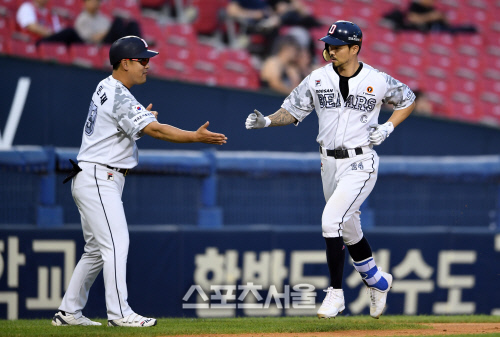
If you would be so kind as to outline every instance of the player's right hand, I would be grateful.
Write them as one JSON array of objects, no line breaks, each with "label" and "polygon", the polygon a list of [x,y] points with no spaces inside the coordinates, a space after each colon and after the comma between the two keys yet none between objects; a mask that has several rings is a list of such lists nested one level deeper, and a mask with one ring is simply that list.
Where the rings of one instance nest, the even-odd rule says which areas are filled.
[{"label": "player's right hand", "polygon": [[151,111],[153,105],[152,104],[151,102],[146,109],[147,110],[151,112],[157,120],[158,112],[156,111]]},{"label": "player's right hand", "polygon": [[196,133],[198,137],[198,142],[200,142],[208,144],[214,144],[221,145],[225,143],[226,143],[227,138],[224,134],[214,133],[208,130],[207,127],[209,126],[209,122],[207,121],[206,123],[199,128],[196,132]]},{"label": "player's right hand", "polygon": [[249,114],[249,115],[246,120],[245,127],[246,125],[246,129],[255,129],[264,128],[266,125],[266,121],[264,116],[259,111],[255,109],[253,113]]}]

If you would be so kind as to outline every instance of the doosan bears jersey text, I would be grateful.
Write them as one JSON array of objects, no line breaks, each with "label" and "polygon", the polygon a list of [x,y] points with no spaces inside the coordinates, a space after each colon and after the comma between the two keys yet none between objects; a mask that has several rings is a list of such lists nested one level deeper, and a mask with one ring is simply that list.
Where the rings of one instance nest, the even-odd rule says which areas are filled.
[{"label": "doosan bears jersey text", "polygon": [[378,123],[378,117],[382,104],[393,104],[395,110],[403,109],[411,105],[415,99],[415,95],[408,86],[393,78],[388,74],[381,72],[366,64],[359,64],[363,67],[356,76],[349,78],[349,91],[346,101],[342,96],[339,86],[339,76],[333,68],[331,63],[314,71],[301,82],[283,102],[282,107],[292,115],[300,122],[315,109],[318,116],[319,126],[317,141],[324,149],[352,149],[370,144],[369,139],[370,125]]}]

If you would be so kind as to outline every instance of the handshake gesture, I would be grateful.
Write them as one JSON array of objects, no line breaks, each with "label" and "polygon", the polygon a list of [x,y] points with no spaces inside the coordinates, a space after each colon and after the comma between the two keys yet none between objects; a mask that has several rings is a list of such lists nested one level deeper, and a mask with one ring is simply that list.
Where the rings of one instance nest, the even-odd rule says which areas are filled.
[{"label": "handshake gesture", "polygon": [[259,111],[255,109],[253,114],[252,112],[247,118],[245,123],[246,129],[258,129],[268,127],[271,122],[269,118],[268,117],[264,117]]},{"label": "handshake gesture", "polygon": [[390,133],[392,133],[394,129],[392,122],[388,122],[386,123],[381,125],[375,124],[369,126],[374,129],[369,134],[369,139],[371,144],[376,145],[380,145],[385,139],[389,137]]}]

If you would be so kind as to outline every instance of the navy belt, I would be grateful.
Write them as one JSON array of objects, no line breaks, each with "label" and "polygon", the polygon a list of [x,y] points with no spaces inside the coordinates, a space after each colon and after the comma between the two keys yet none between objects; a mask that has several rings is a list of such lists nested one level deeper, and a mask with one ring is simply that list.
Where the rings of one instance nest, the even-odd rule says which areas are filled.
[{"label": "navy belt", "polygon": [[[349,158],[349,153],[347,149],[340,149],[332,150],[326,149],[326,155],[329,156],[333,157],[336,159],[342,159]],[[363,154],[363,152],[362,148],[359,147],[354,149],[355,150],[355,154],[358,155]],[[323,153],[321,145],[319,149],[320,153]]]},{"label": "navy belt", "polygon": [[123,174],[125,176],[127,175],[130,170],[130,169],[117,168],[109,166],[110,165],[106,165],[106,167],[110,169],[118,172]]}]

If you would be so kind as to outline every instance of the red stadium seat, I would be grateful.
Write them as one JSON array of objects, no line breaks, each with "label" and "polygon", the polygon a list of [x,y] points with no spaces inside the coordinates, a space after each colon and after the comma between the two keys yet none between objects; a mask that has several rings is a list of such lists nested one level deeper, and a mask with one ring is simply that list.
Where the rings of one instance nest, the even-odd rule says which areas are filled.
[{"label": "red stadium seat", "polygon": [[455,41],[452,35],[448,33],[430,33],[428,37],[427,36],[428,42],[428,51],[433,54],[444,55],[448,55],[454,51],[456,47],[455,45]]},{"label": "red stadium seat", "polygon": [[12,55],[25,58],[38,59],[39,59],[39,54],[35,44],[30,42],[27,42],[19,40],[11,40],[10,43],[10,51]]},{"label": "red stadium seat", "polygon": [[102,66],[101,66],[104,70],[108,70],[111,71],[112,69],[112,65],[110,65],[109,56],[110,45],[102,45],[99,52],[100,54],[101,61]]},{"label": "red stadium seat", "polygon": [[57,63],[68,64],[72,62],[68,49],[66,45],[62,43],[54,43],[43,43],[39,45],[39,53],[41,58],[46,61],[52,61]]},{"label": "red stadium seat", "polygon": [[60,16],[72,22],[78,15],[82,9],[82,0],[52,0],[50,3],[52,10]]},{"label": "red stadium seat", "polygon": [[219,77],[219,83],[226,86],[247,87],[251,89],[255,89],[259,87],[259,76],[253,66],[248,52],[244,50],[232,49],[228,49],[220,52],[218,61]]},{"label": "red stadium seat", "polygon": [[229,87],[234,88],[238,88],[250,90],[254,90],[258,89],[260,85],[259,78],[258,74],[254,70],[252,73],[242,74],[235,75],[234,73],[225,71],[220,72],[218,77],[220,85]]},{"label": "red stadium seat", "polygon": [[480,81],[482,85],[481,101],[496,104],[500,106],[500,81],[498,80],[486,78],[482,77]]},{"label": "red stadium seat", "polygon": [[21,0],[0,0],[0,16],[9,16],[13,18],[15,18],[15,14],[17,10],[21,3]]},{"label": "red stadium seat", "polygon": [[7,39],[2,36],[0,36],[0,54],[10,54],[10,39]]},{"label": "red stadium seat", "polygon": [[141,0],[141,7],[146,8],[160,9],[166,4],[167,0]]},{"label": "red stadium seat", "polygon": [[109,14],[127,19],[133,19],[137,20],[141,17],[140,2],[139,0],[107,0],[106,4],[101,5],[101,8],[105,8],[104,10]]},{"label": "red stadium seat", "polygon": [[498,126],[500,126],[500,105],[497,103],[484,102],[478,105],[479,106],[477,107],[481,109],[481,120],[484,122]]},{"label": "red stadium seat", "polygon": [[450,107],[449,112],[450,117],[459,120],[476,123],[481,120],[483,113],[482,109],[477,106],[474,102],[466,103],[457,102],[453,102]]},{"label": "red stadium seat", "polygon": [[[465,80],[460,78],[454,77],[452,80],[453,95],[453,99],[458,98],[455,96],[467,95],[467,101],[471,99],[476,102],[476,99],[484,89],[481,81]],[[460,98],[456,99],[460,101]]]},{"label": "red stadium seat", "polygon": [[72,63],[78,65],[91,68],[97,68],[99,69],[103,67],[103,62],[99,47],[96,45],[74,44],[70,46],[69,51],[72,61]]},{"label": "red stadium seat", "polygon": [[155,20],[151,18],[142,16],[140,20],[141,37],[149,44],[153,46],[159,46],[164,44],[164,37],[163,27]]},{"label": "red stadium seat", "polygon": [[184,47],[189,47],[197,42],[197,37],[192,26],[185,24],[174,24],[172,25],[167,25],[164,30],[164,40],[167,44],[171,44],[178,45]]},{"label": "red stadium seat", "polygon": [[195,20],[192,24],[195,31],[200,34],[212,34],[219,28],[220,22],[220,11],[226,7],[226,1],[220,0],[191,0],[191,6],[197,9],[197,16]]},{"label": "red stadium seat", "polygon": [[158,49],[163,60],[173,60],[181,62],[186,64],[191,67],[192,67],[195,61],[197,56],[196,51],[191,48],[187,47],[180,46],[172,44],[168,44]]},{"label": "red stadium seat", "polygon": [[11,38],[13,31],[14,33],[13,27],[12,19],[13,21],[13,19],[8,16],[2,17],[4,16],[0,16],[0,36],[4,37],[5,38]]}]

